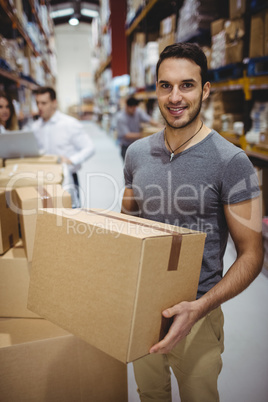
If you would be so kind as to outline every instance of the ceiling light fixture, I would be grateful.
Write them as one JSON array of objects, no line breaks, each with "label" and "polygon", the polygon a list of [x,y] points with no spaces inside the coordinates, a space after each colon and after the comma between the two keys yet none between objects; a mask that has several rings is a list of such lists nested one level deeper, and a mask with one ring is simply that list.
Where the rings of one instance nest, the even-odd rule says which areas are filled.
[{"label": "ceiling light fixture", "polygon": [[59,18],[71,15],[74,13],[74,9],[72,8],[64,8],[66,9],[61,9],[52,11],[51,10],[50,15],[52,19]]},{"label": "ceiling light fixture", "polygon": [[81,10],[81,14],[87,17],[89,17],[94,18],[99,16],[99,15],[98,11],[86,8],[82,8]]},{"label": "ceiling light fixture", "polygon": [[69,24],[73,26],[77,26],[79,23],[79,19],[76,17],[74,16],[70,18],[68,22],[69,22]]}]

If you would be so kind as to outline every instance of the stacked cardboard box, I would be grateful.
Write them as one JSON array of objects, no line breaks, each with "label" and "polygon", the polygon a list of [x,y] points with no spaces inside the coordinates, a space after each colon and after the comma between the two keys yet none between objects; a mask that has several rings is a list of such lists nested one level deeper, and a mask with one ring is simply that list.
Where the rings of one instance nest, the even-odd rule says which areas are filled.
[{"label": "stacked cardboard box", "polygon": [[268,55],[268,9],[264,11],[256,14],[251,17],[250,35],[249,56],[251,58],[262,57]]},{"label": "stacked cardboard box", "polygon": [[0,317],[29,318],[41,318],[37,315],[27,309],[28,290],[29,286],[31,265],[27,262],[25,251],[22,242],[20,241],[12,248],[8,250],[5,254],[0,257]]},{"label": "stacked cardboard box", "polygon": [[90,401],[99,402],[124,402],[128,400],[127,389],[127,367],[123,364],[75,337],[67,332],[45,320],[19,319],[0,319],[0,387],[1,391],[0,400],[12,402],[22,401],[57,402],[55,401],[74,402]]},{"label": "stacked cardboard box", "polygon": [[60,185],[47,185],[40,187],[24,187],[16,189],[13,199],[13,206],[19,216],[21,232],[21,234],[28,262],[32,261],[35,233],[37,213],[42,213],[42,208],[71,208],[71,198],[69,193],[63,190]]},{"label": "stacked cardboard box", "polygon": [[159,47],[159,53],[161,53],[163,49],[167,46],[172,44],[176,42],[176,16],[175,14],[166,18],[160,22],[160,33],[158,41]]},{"label": "stacked cardboard box", "polygon": [[204,104],[202,108],[202,116],[207,125],[219,132],[223,131],[228,131],[229,133],[233,133],[233,123],[239,121],[243,121],[243,113],[241,109],[243,102],[243,94],[238,91],[236,92],[215,92],[211,94],[208,100]]},{"label": "stacked cardboard box", "polygon": [[[0,317],[18,317],[23,318],[38,317],[27,309],[27,299],[31,266],[32,254],[34,245],[35,235],[36,218],[38,213],[42,213],[42,208],[52,207],[57,208],[71,208],[71,198],[69,194],[62,189],[60,185],[48,185],[43,187],[21,187],[8,192],[4,190],[0,190],[0,251],[1,255],[0,260]],[[19,242],[19,223],[20,223],[21,240]]]},{"label": "stacked cardboard box", "polygon": [[13,188],[35,186],[47,184],[61,184],[63,180],[63,170],[62,165],[58,164],[36,164],[21,163],[17,164],[9,164],[3,168],[0,169],[0,187]]},{"label": "stacked cardboard box", "polygon": [[211,59],[210,68],[218,68],[229,64],[241,62],[243,60],[244,50],[244,46],[245,26],[243,18],[232,20],[219,19],[211,23],[212,50],[211,55]]},{"label": "stacked cardboard box", "polygon": [[[127,369],[125,365],[82,341],[60,328],[45,320],[27,308],[28,293],[31,273],[31,259],[35,234],[35,226],[37,215],[48,207],[57,208],[71,208],[71,196],[63,190],[60,185],[48,185],[41,187],[20,187],[8,192],[4,189],[0,192],[0,224],[1,230],[0,243],[1,249],[4,253],[0,258],[0,387],[1,391],[0,400],[14,402],[19,400],[36,401],[81,401],[85,400],[115,402],[127,400]],[[18,225],[19,216],[22,239],[19,240]],[[5,242],[12,237],[13,242]]]},{"label": "stacked cardboard box", "polygon": [[11,193],[6,191],[0,188],[0,254],[4,254],[8,249],[16,244],[19,239],[18,223],[18,219],[17,214],[12,211],[9,207],[8,203],[10,198]]},{"label": "stacked cardboard box", "polygon": [[131,62],[130,67],[131,83],[133,87],[140,88],[144,88],[145,86],[145,33],[136,33],[133,41],[131,47]]},{"label": "stacked cardboard box", "polygon": [[182,42],[186,41],[203,33],[206,31],[208,32],[210,27],[211,22],[218,18],[219,18],[219,2],[211,0],[205,0],[201,1],[197,0],[185,0],[181,8],[180,9],[178,22],[177,39],[178,42]]},{"label": "stacked cardboard box", "polygon": [[40,165],[45,164],[51,165],[49,164],[57,164],[59,160],[58,156],[56,155],[42,155],[44,156],[35,157],[19,158],[5,159],[5,166],[20,164],[36,164]]}]

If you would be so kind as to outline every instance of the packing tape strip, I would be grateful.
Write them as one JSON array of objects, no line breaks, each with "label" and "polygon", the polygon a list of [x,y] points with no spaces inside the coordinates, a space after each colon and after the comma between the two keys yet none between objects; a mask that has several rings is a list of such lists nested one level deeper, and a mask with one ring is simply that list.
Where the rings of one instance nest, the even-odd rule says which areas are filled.
[{"label": "packing tape strip", "polygon": [[43,186],[38,186],[36,189],[38,192],[41,198],[42,202],[42,207],[45,208],[53,208],[53,203],[52,198],[47,191]]}]

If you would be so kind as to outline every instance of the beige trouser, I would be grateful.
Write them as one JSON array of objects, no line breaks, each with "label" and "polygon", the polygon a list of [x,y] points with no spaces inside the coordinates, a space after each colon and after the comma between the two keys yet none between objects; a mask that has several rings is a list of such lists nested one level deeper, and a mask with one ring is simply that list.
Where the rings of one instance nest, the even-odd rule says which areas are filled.
[{"label": "beige trouser", "polygon": [[223,325],[224,318],[220,306],[202,319],[197,322],[192,329],[190,334],[182,341],[167,355],[153,354],[149,355],[137,360],[133,363],[135,376],[141,401],[144,402],[154,401],[163,402],[171,402],[171,380],[169,367],[171,367],[178,381],[180,396],[182,402],[215,402],[219,401],[219,397],[217,387],[217,379],[222,367],[221,352],[222,354],[224,346]]}]

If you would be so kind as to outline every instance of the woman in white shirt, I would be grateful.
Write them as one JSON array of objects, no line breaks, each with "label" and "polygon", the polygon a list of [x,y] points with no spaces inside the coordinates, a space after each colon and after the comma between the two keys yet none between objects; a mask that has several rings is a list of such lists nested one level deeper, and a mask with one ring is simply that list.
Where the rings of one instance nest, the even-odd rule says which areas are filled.
[{"label": "woman in white shirt", "polygon": [[15,111],[12,101],[6,93],[2,91],[0,91],[0,133],[5,131],[8,130],[17,130],[19,129],[18,122]]}]

